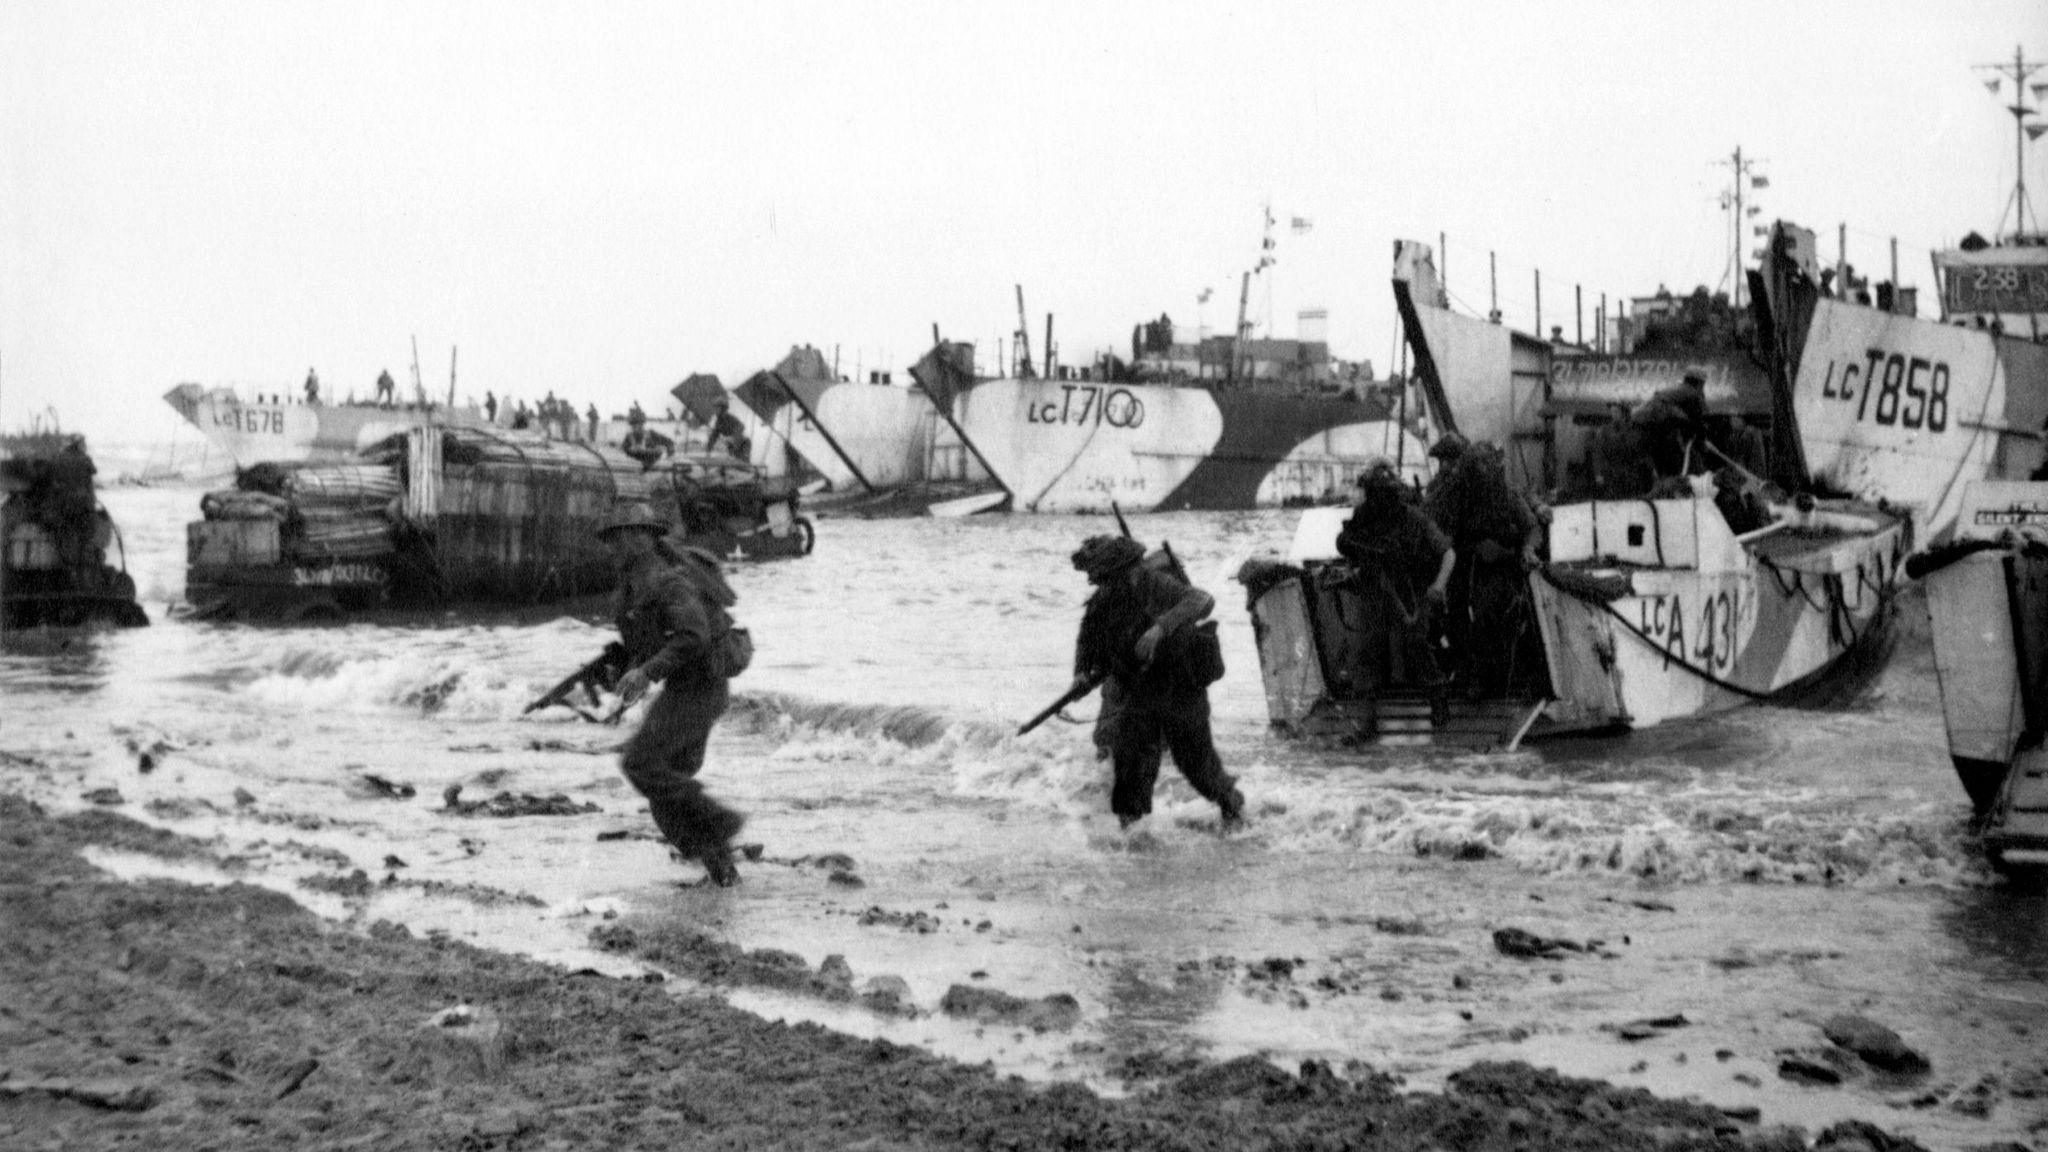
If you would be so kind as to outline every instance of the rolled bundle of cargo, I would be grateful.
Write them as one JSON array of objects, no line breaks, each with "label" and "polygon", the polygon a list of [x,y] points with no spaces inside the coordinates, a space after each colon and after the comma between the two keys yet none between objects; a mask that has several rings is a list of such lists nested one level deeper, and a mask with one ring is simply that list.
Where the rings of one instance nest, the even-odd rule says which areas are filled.
[{"label": "rolled bundle of cargo", "polygon": [[385,509],[401,496],[401,488],[397,469],[391,465],[346,464],[337,465],[302,466],[291,470],[287,488],[294,503],[303,511],[319,508],[368,509]]},{"label": "rolled bundle of cargo", "polygon": [[235,489],[227,489],[207,493],[201,499],[201,510],[206,520],[237,520],[282,521],[288,518],[291,512],[291,503],[288,499],[262,491]]},{"label": "rolled bundle of cargo", "polygon": [[264,493],[281,497],[288,496],[291,465],[271,462],[259,462],[237,471],[235,479],[236,488],[241,491]]}]

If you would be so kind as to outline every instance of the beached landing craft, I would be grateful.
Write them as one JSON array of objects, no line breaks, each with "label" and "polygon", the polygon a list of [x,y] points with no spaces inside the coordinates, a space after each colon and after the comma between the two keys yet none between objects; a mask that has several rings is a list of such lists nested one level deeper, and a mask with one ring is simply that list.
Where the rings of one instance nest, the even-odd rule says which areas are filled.
[{"label": "beached landing craft", "polygon": [[[1416,690],[1393,692],[1382,702],[1378,736],[1382,741],[1513,747],[1526,737],[1576,731],[1643,727],[1718,711],[1796,689],[1828,672],[1845,654],[1881,638],[1905,549],[1904,518],[1870,506],[1834,501],[1773,507],[1771,523],[1738,537],[1711,495],[1690,498],[1588,502],[1559,506],[1549,529],[1549,561],[1531,576],[1532,609],[1539,632],[1486,638],[1510,651],[1510,692],[1475,701],[1454,700],[1445,724],[1431,725]],[[1351,737],[1365,712],[1346,655],[1360,650],[1361,589],[1334,546],[1347,509],[1307,510],[1285,563],[1254,561],[1239,577],[1248,590],[1272,722],[1296,734]]]},{"label": "beached landing craft", "polygon": [[1908,560],[1908,573],[1924,581],[1951,757],[1979,818],[1985,844],[1994,860],[2048,862],[2048,625],[2048,482],[1980,482],[1967,486],[1955,540]]},{"label": "beached landing craft", "polygon": [[[1434,426],[1500,443],[1509,481],[1520,490],[1559,493],[1547,532],[1548,562],[1531,574],[1524,616],[1536,633],[1488,639],[1540,654],[1543,676],[1475,723],[1503,744],[1551,732],[1659,724],[1797,690],[1838,668],[1846,654],[1880,644],[1912,529],[1904,514],[1879,504],[1815,498],[1805,476],[1801,425],[1787,392],[1785,363],[1771,337],[1790,338],[1790,327],[1761,325],[1754,335],[1724,308],[1719,331],[1708,300],[1683,327],[1694,335],[1684,344],[1662,339],[1653,325],[1612,354],[1524,336],[1497,324],[1450,313],[1427,246],[1405,242],[1396,247],[1395,288]],[[1275,723],[1296,728],[1317,711],[1344,715],[1343,675],[1330,673],[1352,647],[1341,602],[1345,571],[1309,569],[1331,564],[1337,519],[1296,542],[1295,572],[1256,565],[1246,572]],[[1696,476],[1693,491],[1673,499],[1641,499],[1636,478],[1619,477],[1643,452],[1625,413],[1683,378],[1689,369],[1705,377],[1703,407],[1724,477]],[[1777,479],[1797,500],[1762,501],[1762,474]],[[1445,738],[1476,725],[1454,708]],[[1319,615],[1309,589],[1333,603]],[[1728,460],[1730,450],[1751,457],[1747,467]]]},{"label": "beached landing craft", "polygon": [[[52,430],[35,430],[0,437],[0,573],[0,627],[9,630],[45,627],[66,628],[97,624],[145,626],[148,617],[136,601],[136,587],[126,570],[125,546],[110,516],[97,500],[93,479],[96,471],[81,437]],[[109,545],[119,549],[120,568],[106,563]]]},{"label": "beached landing craft", "polygon": [[911,370],[935,402],[951,415],[969,452],[1011,496],[1013,510],[1040,512],[1107,512],[1113,504],[1129,511],[1226,510],[1305,505],[1343,497],[1369,461],[1381,457],[1421,460],[1423,444],[1402,428],[1392,404],[1383,397],[1357,398],[1287,380],[1241,377],[1148,383],[1112,362],[1083,368],[1057,368],[1055,377],[977,378],[972,345],[946,342]]},{"label": "beached landing craft", "polygon": [[262,463],[344,463],[374,445],[418,427],[449,425],[463,427],[484,425],[483,413],[474,409],[415,404],[387,408],[365,403],[290,404],[284,391],[244,398],[226,386],[207,389],[195,383],[182,383],[165,394],[164,399],[212,443],[223,449],[239,468]]},{"label": "beached landing craft", "polygon": [[[857,509],[869,498],[886,500],[917,490],[939,495],[959,495],[971,485],[988,485],[987,473],[976,464],[921,387],[900,387],[887,371],[873,371],[866,382],[839,380],[819,350],[803,345],[792,349],[775,367],[755,374],[732,391],[754,420],[754,439],[768,449],[783,448],[823,481],[823,490],[853,503],[844,506]],[[773,473],[778,462],[765,453],[758,456]]]},{"label": "beached landing craft", "polygon": [[[1394,289],[1435,425],[1502,446],[1512,482],[1532,492],[1597,484],[1601,477],[1569,473],[1587,441],[1694,365],[1707,373],[1705,401],[1709,417],[1749,425],[1765,438],[1771,458],[1769,478],[1791,491],[1805,485],[1911,510],[1917,540],[1940,541],[1955,523],[1964,486],[1974,479],[2024,479],[2048,458],[2048,345],[2013,336],[2048,318],[2048,245],[2009,244],[2010,260],[2039,251],[2038,265],[2011,265],[2012,281],[2043,300],[2038,316],[2012,313],[2013,295],[1983,296],[1966,287],[1978,274],[1944,262],[1963,250],[1936,256],[1946,280],[1943,323],[1906,314],[1910,293],[1891,293],[1887,308],[1825,294],[1812,232],[1782,222],[1773,227],[1761,266],[1752,276],[1754,314],[1730,314],[1727,335],[1705,342],[1631,339],[1598,352],[1543,339],[1449,310],[1428,245],[1397,243]],[[1673,318],[1692,330],[1714,327],[1705,316]],[[1668,328],[1655,316],[1638,327],[1652,338]]]},{"label": "beached landing craft", "polygon": [[1978,479],[2025,479],[2048,459],[2048,343],[2036,342],[2003,322],[2022,319],[2035,328],[2048,313],[2048,248],[2040,248],[2032,265],[2008,264],[2034,302],[2027,316],[1998,316],[2015,299],[1976,293],[1966,286],[1990,270],[1990,264],[1967,272],[1962,249],[1935,256],[1945,281],[1942,322],[1822,294],[1812,232],[1782,223],[1774,226],[1758,281],[1789,386],[1802,470],[1819,484],[1869,500],[1881,499],[1912,509],[1919,540],[1937,544],[1955,529],[1967,484]]},{"label": "beached landing craft", "polygon": [[794,494],[764,487],[755,469],[730,457],[686,454],[653,471],[614,448],[557,441],[529,433],[451,427],[415,429],[344,465],[261,465],[241,471],[235,490],[210,493],[201,504],[206,518],[188,525],[188,597],[195,615],[208,618],[313,620],[386,604],[402,607],[466,602],[531,604],[608,591],[617,574],[595,534],[622,502],[647,502],[678,526],[673,538],[730,556],[801,555],[810,549],[809,525],[794,515]]}]

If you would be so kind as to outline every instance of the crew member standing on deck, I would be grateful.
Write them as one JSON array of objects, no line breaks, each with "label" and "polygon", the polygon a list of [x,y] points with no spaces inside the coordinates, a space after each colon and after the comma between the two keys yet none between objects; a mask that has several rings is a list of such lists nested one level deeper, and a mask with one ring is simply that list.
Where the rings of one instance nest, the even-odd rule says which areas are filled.
[{"label": "crew member standing on deck", "polygon": [[310,367],[309,372],[303,387],[306,405],[317,406],[320,401],[320,384],[316,372]]},{"label": "crew member standing on deck", "polygon": [[376,394],[378,407],[390,407],[395,405],[395,382],[386,368],[381,370],[376,382]]},{"label": "crew member standing on deck", "polygon": [[645,414],[636,406],[628,415],[630,430],[621,441],[620,448],[627,455],[641,462],[644,471],[652,469],[662,458],[673,451],[673,443],[669,438],[647,429]]},{"label": "crew member standing on deck", "polygon": [[1077,641],[1075,687],[1104,676],[1104,707],[1117,709],[1108,735],[1115,773],[1110,806],[1125,829],[1150,813],[1163,745],[1197,794],[1219,805],[1226,830],[1242,823],[1243,796],[1223,768],[1211,735],[1207,682],[1189,660],[1196,622],[1213,610],[1213,596],[1143,562],[1144,547],[1125,537],[1098,536],[1088,539],[1071,559],[1096,589],[1086,605]]},{"label": "crew member standing on deck", "polygon": [[1640,434],[1641,450],[1655,475],[1650,495],[1674,495],[1686,492],[1685,477],[1711,472],[1715,465],[1704,446],[1707,420],[1703,374],[1688,373],[1682,384],[1661,388],[1631,413],[1630,425]]},{"label": "crew member standing on deck", "polygon": [[727,613],[738,598],[721,575],[716,557],[697,549],[671,550],[662,539],[667,530],[647,504],[633,504],[599,532],[621,573],[616,619],[629,666],[617,685],[621,698],[630,704],[658,682],[663,687],[621,756],[624,776],[648,801],[652,817],[663,834],[683,857],[702,862],[712,883],[727,888],[740,880],[730,843],[744,824],[744,816],[707,796],[698,778],[712,729],[729,704],[729,677],[743,669],[751,654],[751,642]]}]

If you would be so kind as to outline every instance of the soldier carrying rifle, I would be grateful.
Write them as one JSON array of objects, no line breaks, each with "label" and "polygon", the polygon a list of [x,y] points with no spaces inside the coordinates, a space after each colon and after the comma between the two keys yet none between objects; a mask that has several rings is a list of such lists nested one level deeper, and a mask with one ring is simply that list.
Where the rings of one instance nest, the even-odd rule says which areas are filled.
[{"label": "soldier carrying rifle", "polygon": [[716,557],[697,549],[672,549],[663,538],[668,528],[646,504],[631,505],[598,533],[621,570],[617,620],[625,656],[617,687],[622,700],[630,704],[657,683],[663,687],[621,756],[624,775],[646,798],[657,827],[684,858],[701,861],[711,881],[724,888],[740,881],[730,842],[744,824],[745,816],[709,797],[697,779],[713,726],[729,705],[729,678],[744,670],[752,655],[751,637],[728,614],[737,597],[720,573]]},{"label": "soldier carrying rifle", "polygon": [[1115,769],[1111,808],[1126,829],[1150,813],[1163,745],[1197,793],[1219,805],[1225,830],[1241,825],[1244,798],[1222,765],[1211,735],[1207,686],[1222,675],[1213,626],[1196,624],[1213,609],[1214,597],[1189,585],[1182,574],[1147,563],[1143,546],[1126,536],[1090,537],[1072,557],[1075,568],[1085,573],[1095,589],[1086,606],[1077,640],[1073,699],[1099,683],[1103,684],[1103,724],[1097,740],[1107,744]]}]

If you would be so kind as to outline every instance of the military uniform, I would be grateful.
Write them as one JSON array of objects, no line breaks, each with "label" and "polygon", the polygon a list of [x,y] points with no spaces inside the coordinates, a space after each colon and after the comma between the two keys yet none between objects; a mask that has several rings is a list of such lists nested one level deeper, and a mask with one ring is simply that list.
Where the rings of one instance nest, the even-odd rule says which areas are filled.
[{"label": "military uniform", "polygon": [[751,440],[746,434],[744,424],[725,407],[721,406],[713,421],[710,435],[707,441],[707,449],[714,449],[722,441],[730,455],[739,460],[750,460]]},{"label": "military uniform", "polygon": [[[1220,806],[1226,826],[1241,820],[1243,798],[1214,748],[1206,684],[1196,683],[1188,673],[1182,650],[1194,630],[1195,606],[1211,601],[1174,575],[1141,562],[1144,549],[1130,540],[1097,536],[1075,554],[1075,565],[1099,585],[1085,609],[1076,647],[1076,679],[1104,678],[1104,708],[1112,711],[1097,739],[1107,746],[1115,768],[1110,807],[1125,827],[1149,815],[1163,751],[1170,751],[1178,769],[1198,794]],[[1139,660],[1136,649],[1140,636],[1177,609],[1184,620],[1161,639],[1149,663]]]},{"label": "military uniform", "polygon": [[1500,454],[1491,444],[1482,444],[1464,451],[1435,490],[1425,509],[1457,552],[1448,590],[1449,635],[1461,669],[1467,695],[1475,698],[1508,689],[1517,673],[1516,660],[1533,628],[1522,556],[1535,542],[1539,521],[1527,501],[1508,484]]},{"label": "military uniform", "polygon": [[[1433,651],[1432,605],[1426,593],[1436,582],[1451,543],[1423,511],[1406,503],[1398,478],[1388,469],[1384,479],[1373,473],[1361,480],[1367,498],[1346,521],[1336,541],[1337,552],[1355,567],[1362,612],[1357,630],[1362,641],[1355,670],[1362,698],[1372,704],[1381,685],[1399,681],[1425,688],[1430,692],[1433,718],[1442,718],[1444,682]],[[1376,729],[1376,716],[1369,712],[1364,727]]]},{"label": "military uniform", "polygon": [[642,421],[634,421],[629,431],[620,443],[620,451],[641,462],[644,471],[652,468],[673,449],[673,441],[665,436],[647,429]]},{"label": "military uniform", "polygon": [[674,565],[659,553],[644,556],[626,573],[619,590],[616,619],[629,665],[664,686],[625,748],[621,764],[628,781],[647,798],[656,825],[683,856],[703,862],[714,881],[724,886],[738,879],[728,843],[744,824],[744,816],[707,796],[698,778],[713,726],[729,705],[728,681],[714,665],[713,646],[733,625],[725,609],[737,601],[710,556],[688,549]]}]

